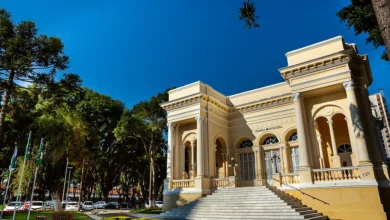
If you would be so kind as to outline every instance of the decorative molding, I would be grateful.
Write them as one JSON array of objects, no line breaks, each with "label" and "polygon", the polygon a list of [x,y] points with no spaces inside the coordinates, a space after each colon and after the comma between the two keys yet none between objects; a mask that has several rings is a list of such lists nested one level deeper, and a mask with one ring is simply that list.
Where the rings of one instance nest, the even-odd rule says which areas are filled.
[{"label": "decorative molding", "polygon": [[292,95],[294,103],[295,102],[300,102],[300,93],[294,93]]},{"label": "decorative molding", "polygon": [[344,71],[329,75],[321,77],[320,77],[310,80],[298,83],[291,85],[292,88],[299,87],[297,86],[307,85],[308,83],[317,82],[321,80],[332,78],[334,78],[334,77],[342,75],[346,73],[350,73],[352,71],[348,70],[346,71]]},{"label": "decorative molding", "polygon": [[281,96],[265,99],[263,99],[258,101],[245,104],[236,107],[230,108],[233,109],[229,112],[247,112],[249,111],[258,110],[266,108],[273,107],[285,104],[287,104],[291,103],[292,99],[291,94],[286,94]]},{"label": "decorative molding", "polygon": [[291,55],[297,54],[310,50],[326,45],[330,43],[331,43],[342,40],[342,36],[340,35],[335,37],[334,37],[330,39],[325,40],[320,42],[318,42],[314,44],[306,46],[302,48],[301,48],[288,52],[285,54],[286,56],[287,57]]},{"label": "decorative molding", "polygon": [[351,80],[350,80],[346,82],[343,82],[343,85],[346,91],[349,91],[354,89],[355,87],[355,85],[353,81]]},{"label": "decorative molding", "polygon": [[329,120],[326,122],[330,125],[334,124],[333,123],[333,120]]},{"label": "decorative molding", "polygon": [[353,54],[353,49],[349,49],[344,51],[335,53],[327,56],[322,57],[312,60],[297,64],[283,68],[279,69],[279,71],[284,79],[288,80],[293,77],[294,77],[311,72],[320,70],[328,68],[349,62],[349,61]]}]

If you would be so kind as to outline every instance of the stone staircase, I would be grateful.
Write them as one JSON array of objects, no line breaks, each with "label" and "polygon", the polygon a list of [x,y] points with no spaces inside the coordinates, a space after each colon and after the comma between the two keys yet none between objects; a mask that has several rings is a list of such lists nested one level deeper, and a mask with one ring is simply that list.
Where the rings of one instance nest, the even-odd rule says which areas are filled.
[{"label": "stone staircase", "polygon": [[230,188],[225,188],[218,191],[217,192],[185,205],[166,212],[156,217],[157,218],[168,219],[211,219],[272,219],[299,219],[322,220],[328,219],[327,217],[301,204],[300,201],[276,189],[264,187],[252,187]]}]

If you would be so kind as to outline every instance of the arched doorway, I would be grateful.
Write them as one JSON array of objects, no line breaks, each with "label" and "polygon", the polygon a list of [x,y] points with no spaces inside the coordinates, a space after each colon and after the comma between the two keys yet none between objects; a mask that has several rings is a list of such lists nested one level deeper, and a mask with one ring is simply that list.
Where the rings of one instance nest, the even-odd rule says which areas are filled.
[{"label": "arched doorway", "polygon": [[352,161],[351,157],[352,151],[351,145],[347,144],[343,144],[339,146],[338,146],[337,150],[338,154],[340,157],[342,166],[344,167],[348,166],[352,166]]},{"label": "arched doorway", "polygon": [[320,163],[320,167],[318,168],[328,168],[333,167],[332,164],[331,158],[333,154],[332,150],[332,146],[328,122],[328,119],[324,117],[320,117],[315,120],[315,121],[317,137],[319,150],[320,153],[319,157]]},{"label": "arched doorway", "polygon": [[253,143],[250,139],[246,139],[242,141],[241,141],[238,147],[239,157],[239,172],[238,174],[240,178],[241,184],[241,186],[253,186],[255,182],[253,182],[256,177],[255,162],[255,158],[254,153],[252,147],[253,147]]},{"label": "arched doorway", "polygon": [[215,156],[215,169],[214,174],[216,178],[227,178],[228,176],[226,167],[227,165],[225,156],[223,155],[226,150],[226,144],[223,138],[222,137],[218,137],[216,140],[215,145],[216,143]]},{"label": "arched doorway", "polygon": [[353,165],[352,158],[352,153],[353,153],[351,145],[347,122],[345,117],[343,114],[339,113],[337,114],[336,114],[332,117],[334,133],[337,149],[337,154],[340,158],[340,164],[342,167],[347,166],[351,166]]},{"label": "arched doorway", "polygon": [[182,156],[184,164],[183,165],[183,169],[180,174],[181,179],[191,179],[196,177],[196,169],[197,155],[196,151],[197,149],[196,144],[196,140],[190,140],[192,141],[187,141],[184,143],[183,156]]},{"label": "arched doorway", "polygon": [[264,158],[265,170],[265,174],[267,181],[268,184],[272,185],[272,175],[275,173],[280,173],[281,171],[281,165],[280,150],[278,149],[273,149],[267,150],[266,147],[279,143],[279,139],[274,135],[269,135],[264,138],[263,139],[261,144],[264,150]]}]

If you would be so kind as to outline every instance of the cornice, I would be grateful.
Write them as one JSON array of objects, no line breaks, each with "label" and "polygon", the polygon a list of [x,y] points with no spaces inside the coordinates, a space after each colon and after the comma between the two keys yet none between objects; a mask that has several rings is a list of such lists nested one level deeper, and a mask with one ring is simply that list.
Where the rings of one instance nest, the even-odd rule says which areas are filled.
[{"label": "cornice", "polygon": [[348,63],[353,54],[352,55],[353,49],[349,49],[342,52],[343,53],[338,52],[338,53],[323,57],[313,60],[295,65],[279,69],[279,71],[284,79],[286,80],[308,73],[328,68],[338,65],[346,63]]},{"label": "cornice", "polygon": [[328,39],[324,41],[319,42],[308,46],[291,51],[286,53],[286,57],[288,57],[292,55],[294,55],[310,50],[312,50],[325,45],[338,41],[342,40],[342,36],[338,35],[340,36],[333,37],[335,38]]},{"label": "cornice", "polygon": [[202,95],[202,93],[197,93],[192,95],[191,95],[184,97],[183,97],[180,99],[167,102],[161,104],[161,106],[164,110],[168,111],[184,107],[194,104],[200,103],[200,101],[204,98]]},{"label": "cornice", "polygon": [[289,92],[288,94],[285,94],[278,96],[271,97],[266,99],[262,99],[254,102],[243,104],[232,108],[231,112],[247,112],[256,110],[261,109],[278,106],[282,104],[292,103],[292,96]]}]

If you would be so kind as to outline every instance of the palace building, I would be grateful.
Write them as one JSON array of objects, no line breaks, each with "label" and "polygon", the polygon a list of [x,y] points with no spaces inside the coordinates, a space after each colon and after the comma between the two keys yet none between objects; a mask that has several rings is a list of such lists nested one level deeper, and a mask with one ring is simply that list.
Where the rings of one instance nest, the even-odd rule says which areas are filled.
[{"label": "palace building", "polygon": [[288,66],[278,69],[284,82],[229,96],[225,96],[203,82],[196,82],[169,91],[169,101],[161,105],[167,112],[168,128],[167,176],[164,183],[164,211],[168,210],[210,194],[216,189],[226,187],[238,187],[271,186],[290,194],[306,205],[334,219],[386,219],[386,213],[390,206],[390,197],[388,169],[384,161],[384,147],[378,136],[367,88],[373,81],[368,57],[358,53],[356,45],[347,43],[339,36],[286,53]]}]

